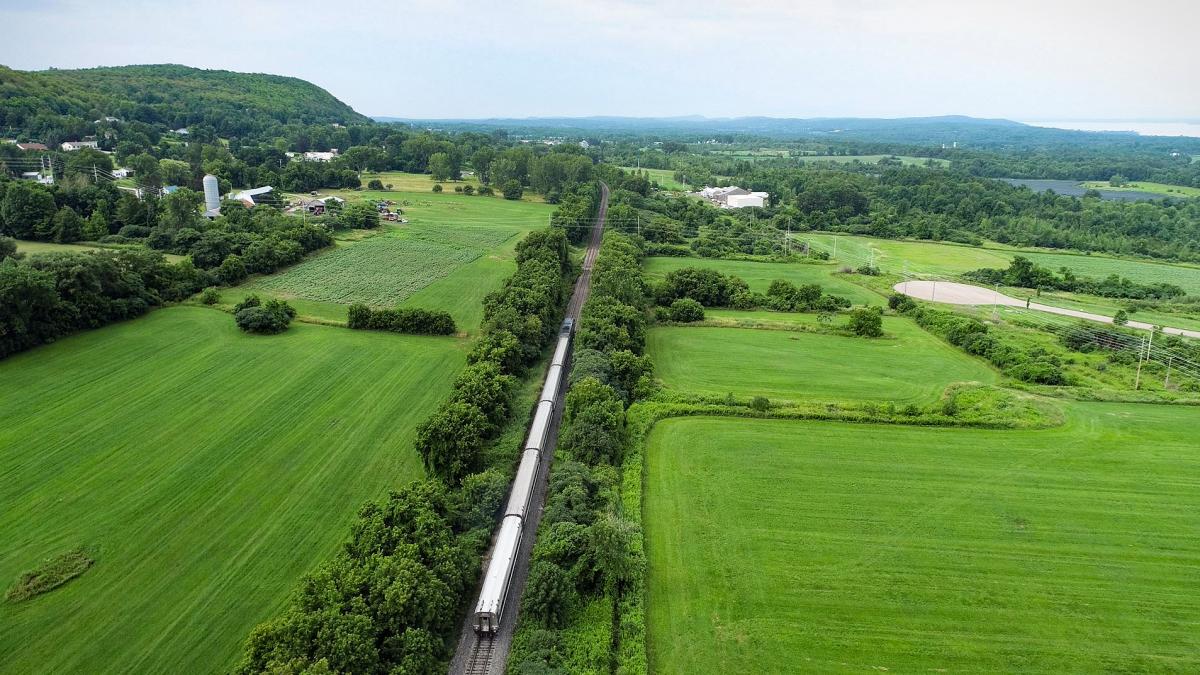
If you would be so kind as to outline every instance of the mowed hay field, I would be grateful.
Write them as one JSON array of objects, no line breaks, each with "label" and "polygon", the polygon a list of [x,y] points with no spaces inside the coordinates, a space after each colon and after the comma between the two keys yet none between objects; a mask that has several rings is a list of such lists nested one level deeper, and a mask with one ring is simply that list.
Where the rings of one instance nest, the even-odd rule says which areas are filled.
[{"label": "mowed hay field", "polygon": [[746,281],[752,291],[765,293],[772,281],[778,279],[788,280],[797,285],[819,283],[826,293],[845,297],[855,304],[883,304],[884,300],[882,296],[852,282],[837,273],[841,266],[833,264],[795,263],[778,263],[697,258],[665,257],[650,257],[645,260],[644,268],[646,277],[651,281],[660,281],[669,271],[689,267],[713,269],[725,274],[737,276]]},{"label": "mowed hay field", "polygon": [[255,625],[276,615],[301,576],[336,551],[361,503],[424,474],[412,445],[415,427],[444,397],[465,360],[463,340],[407,336],[298,324],[279,336],[242,335],[228,314],[205,308],[177,307],[83,334],[0,361],[0,552],[0,581],[6,586],[44,559],[82,545],[95,548],[95,566],[67,585],[20,604],[0,601],[0,673],[225,673],[239,657],[242,643]]},{"label": "mowed hay field", "polygon": [[[649,330],[646,352],[655,364],[656,375],[669,389],[702,394],[756,396],[788,400],[840,400],[859,399],[904,402],[933,402],[950,383],[972,381],[993,384],[999,377],[993,369],[924,331],[906,318],[884,317],[885,338],[873,339],[786,330],[687,326],[656,327]],[[720,317],[737,317],[737,312],[727,312]],[[751,321],[758,313],[746,313]]]},{"label": "mowed hay field", "polygon": [[463,331],[475,332],[482,317],[482,299],[515,270],[514,249],[524,232],[546,226],[552,206],[538,203],[509,201],[491,197],[393,192],[345,192],[347,199],[393,199],[410,222],[401,224],[383,222],[379,233],[354,241],[340,241],[334,249],[323,252],[277,274],[256,278],[222,294],[223,303],[234,304],[250,292],[284,298],[294,303],[302,317],[344,322],[349,304],[360,302],[380,308],[401,305],[448,310]]},{"label": "mowed hay field", "polygon": [[647,604],[651,671],[659,673],[855,672],[1200,672],[1200,459],[1194,436],[1200,409],[1132,404],[1079,404],[1071,407],[1067,427],[1035,431],[998,431],[722,418],[676,418],[659,422],[649,438],[645,512],[649,581]]},{"label": "mowed hay field", "polygon": [[687,190],[690,186],[675,179],[675,169],[664,169],[642,168],[625,166],[620,168],[632,174],[640,172],[646,174],[651,181],[657,182],[661,189],[668,190]]}]

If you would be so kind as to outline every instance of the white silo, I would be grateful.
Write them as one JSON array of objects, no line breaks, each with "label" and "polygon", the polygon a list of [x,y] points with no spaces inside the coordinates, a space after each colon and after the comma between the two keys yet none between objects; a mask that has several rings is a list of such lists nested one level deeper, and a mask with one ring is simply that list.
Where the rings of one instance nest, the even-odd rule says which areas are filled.
[{"label": "white silo", "polygon": [[219,183],[216,176],[209,174],[204,176],[202,183],[203,187],[205,207],[206,211],[213,211],[218,210],[220,206]]}]

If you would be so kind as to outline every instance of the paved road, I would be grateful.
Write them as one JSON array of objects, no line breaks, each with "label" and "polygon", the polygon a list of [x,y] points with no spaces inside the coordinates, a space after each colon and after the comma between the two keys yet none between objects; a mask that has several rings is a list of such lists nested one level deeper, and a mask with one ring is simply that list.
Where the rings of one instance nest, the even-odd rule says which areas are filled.
[{"label": "paved road", "polygon": [[[531,508],[523,527],[523,535],[512,576],[499,631],[493,641],[493,654],[487,671],[488,675],[501,675],[505,673],[514,630],[519,618],[520,602],[527,576],[530,557],[545,503],[549,469],[553,459],[563,407],[560,404],[555,410],[531,502],[537,508]],[[602,199],[584,256],[581,272],[568,305],[566,316],[577,320],[590,292],[590,277],[600,246],[607,210],[609,187],[601,182]],[[478,587],[471,594],[467,615],[463,623],[456,651],[449,668],[450,675],[466,675],[477,641],[472,625],[472,621]],[[482,562],[480,573],[481,581],[492,553],[490,549]],[[565,379],[560,394],[565,391]]]},{"label": "paved road", "polygon": [[[1026,301],[1005,295],[993,289],[966,284],[942,281],[911,280],[894,285],[894,290],[918,299],[960,305],[997,305],[1026,308]],[[1076,310],[1029,302],[1028,309],[1101,323],[1113,324],[1112,317]],[[1200,339],[1200,331],[1168,327],[1163,327],[1164,333]],[[1144,322],[1129,320],[1125,327],[1150,331],[1154,329],[1154,325]]]}]

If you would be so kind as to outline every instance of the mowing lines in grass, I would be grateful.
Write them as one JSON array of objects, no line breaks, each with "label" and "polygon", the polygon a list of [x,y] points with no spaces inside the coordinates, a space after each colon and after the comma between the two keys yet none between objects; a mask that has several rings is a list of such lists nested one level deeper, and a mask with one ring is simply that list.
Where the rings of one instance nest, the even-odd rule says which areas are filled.
[{"label": "mowing lines in grass", "polygon": [[1083,404],[1071,406],[1067,427],[1037,431],[998,431],[720,418],[681,418],[659,422],[649,441],[645,511],[649,568],[648,625],[651,671],[700,673],[797,672],[886,669],[896,672],[1197,672],[1200,666],[1200,500],[1200,460],[1193,437],[1200,411],[1172,406]]},{"label": "mowing lines in grass", "polygon": [[412,445],[414,428],[445,396],[464,359],[462,341],[295,324],[286,333],[270,337],[241,334],[228,314],[206,308],[177,307],[68,338],[0,362],[0,478],[0,578],[6,586],[41,561],[82,543],[95,550],[95,566],[67,584],[20,604],[0,603],[0,671],[16,673],[229,672],[250,629],[277,614],[299,577],[334,552],[361,503],[423,474]]}]

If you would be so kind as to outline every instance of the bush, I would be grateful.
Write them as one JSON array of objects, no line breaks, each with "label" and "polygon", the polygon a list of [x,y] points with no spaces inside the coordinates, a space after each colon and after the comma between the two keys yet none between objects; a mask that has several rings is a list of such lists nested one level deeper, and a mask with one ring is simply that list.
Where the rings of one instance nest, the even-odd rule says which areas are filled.
[{"label": "bush", "polygon": [[478,188],[478,195],[483,196],[494,196],[494,190],[491,186],[483,185]]},{"label": "bush", "polygon": [[430,310],[418,308],[404,308],[377,310],[372,310],[365,305],[357,303],[350,306],[348,313],[348,327],[354,329],[384,330],[401,333],[432,335],[453,335],[457,330],[455,322],[449,313],[441,310]]},{"label": "bush", "polygon": [[888,297],[888,308],[899,313],[905,313],[916,307],[915,301],[909,296],[899,293],[894,293]]},{"label": "bush", "polygon": [[437,183],[432,186],[432,192],[436,193],[440,193],[443,192],[443,186],[439,183]]},{"label": "bush", "polygon": [[211,286],[206,288],[205,288],[200,297],[201,302],[206,305],[213,305],[220,301],[220,294],[217,288]]},{"label": "bush", "polygon": [[384,190],[384,186],[380,179],[373,179],[368,182],[367,186],[367,190],[380,191]]},{"label": "bush", "polygon": [[463,194],[470,196],[475,193],[475,188],[471,185],[465,185],[462,189]]},{"label": "bush", "polygon": [[126,239],[142,239],[148,237],[151,233],[151,228],[146,226],[134,225],[126,225],[121,228],[117,234]]},{"label": "bush", "polygon": [[851,313],[848,327],[855,335],[875,338],[883,336],[882,323],[882,310],[877,307],[864,307],[855,309]]},{"label": "bush", "polygon": [[561,626],[565,621],[575,601],[575,589],[568,573],[555,563],[543,560],[536,560],[530,566],[528,580],[522,606],[535,618],[552,627]]},{"label": "bush", "polygon": [[[275,299],[271,299],[265,303],[245,306],[235,312],[235,321],[240,329],[246,332],[262,334],[277,334],[285,331],[296,314],[294,309],[288,303]],[[257,296],[250,296],[257,302]]]},{"label": "bush", "polygon": [[520,182],[514,179],[506,182],[501,188],[504,199],[509,200],[518,200],[522,198],[523,194],[523,188]]},{"label": "bush", "polygon": [[750,408],[756,411],[765,412],[770,408],[770,402],[767,397],[759,396],[755,396],[751,401],[749,405]]},{"label": "bush", "polygon": [[699,321],[705,319],[705,314],[703,306],[698,302],[690,298],[681,298],[672,302],[669,312],[670,320],[685,323]]}]

